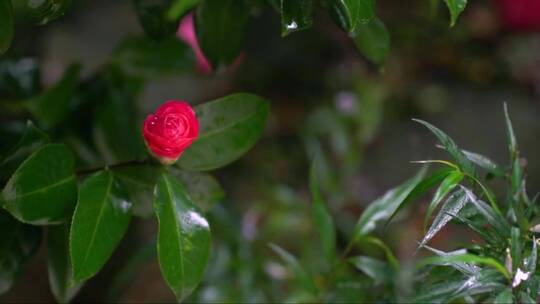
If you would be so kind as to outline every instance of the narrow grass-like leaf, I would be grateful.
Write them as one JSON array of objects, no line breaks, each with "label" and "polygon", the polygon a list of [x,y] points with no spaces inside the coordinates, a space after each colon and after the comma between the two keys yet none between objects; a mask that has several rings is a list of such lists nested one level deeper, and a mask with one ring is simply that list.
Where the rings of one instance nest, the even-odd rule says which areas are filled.
[{"label": "narrow grass-like leaf", "polygon": [[505,237],[509,236],[510,229],[508,223],[505,218],[498,213],[494,211],[494,209],[487,204],[480,200],[468,189],[462,186],[459,187],[466,193],[468,198],[471,202],[481,214],[485,217],[489,224],[493,226],[496,229],[500,236]]},{"label": "narrow grass-like leaf", "polygon": [[447,176],[442,182],[435,194],[429,205],[425,216],[424,225],[424,230],[433,212],[437,207],[442,200],[460,183],[464,176],[462,172],[458,171],[454,171]]},{"label": "narrow grass-like leaf", "polygon": [[[479,272],[480,268],[476,265],[460,261],[444,261],[440,263],[435,262],[432,264],[443,266],[449,266],[459,271],[467,276],[472,276]],[[449,256],[462,255],[467,253],[466,249],[461,249],[449,252],[445,252],[426,245],[423,247],[434,253],[438,256]]]},{"label": "narrow grass-like leaf", "polygon": [[321,195],[317,176],[316,163],[314,162],[310,171],[310,189],[312,197],[312,210],[314,222],[320,238],[324,252],[328,262],[331,264],[335,256],[336,242],[336,232],[334,222],[325,204]]},{"label": "narrow grass-like leaf", "polygon": [[351,243],[352,243],[375,229],[378,222],[386,220],[389,218],[421,181],[425,174],[427,169],[423,167],[413,178],[408,180],[402,184],[388,191],[381,197],[377,199],[369,205],[360,217],[355,227]]},{"label": "narrow grass-like leaf", "polygon": [[361,271],[374,280],[375,285],[382,283],[390,283],[392,280],[393,274],[392,270],[389,265],[382,261],[366,256],[356,256],[348,259],[349,262],[354,265],[357,269]]},{"label": "narrow grass-like leaf", "polygon": [[512,261],[512,270],[515,274],[515,272],[520,265],[522,260],[522,247],[521,240],[520,229],[516,227],[512,227],[511,230],[511,245],[510,250]]},{"label": "narrow grass-like leaf", "polygon": [[514,303],[513,298],[512,289],[508,288],[507,288],[498,294],[494,300],[494,304],[510,304]]},{"label": "narrow grass-like leaf", "polygon": [[413,200],[426,192],[440,182],[446,178],[450,173],[454,172],[454,168],[441,168],[434,172],[429,176],[425,178],[415,186],[413,190],[411,191],[394,212],[387,221],[387,225],[397,214],[397,213],[410,204]]},{"label": "narrow grass-like leaf", "polygon": [[471,176],[475,177],[476,175],[475,170],[473,165],[461,150],[449,136],[439,129],[431,124],[425,121],[417,119],[412,119],[415,121],[423,125],[429,129],[438,139],[447,152],[456,160],[463,172]]},{"label": "narrow grass-like leaf", "polygon": [[70,233],[70,248],[74,279],[77,283],[95,275],[109,258],[122,238],[128,227],[132,213],[132,206],[125,191],[114,177],[111,171],[106,170],[97,173],[87,178],[83,183],[80,190],[78,202],[73,217]]},{"label": "narrow grass-like leaf", "polygon": [[202,278],[207,265],[210,252],[211,240],[210,226],[205,218],[191,200],[186,190],[179,180],[169,173],[163,172],[158,179],[154,194],[154,207],[158,221],[159,230],[158,231],[157,250],[160,269],[165,280],[176,296],[179,301],[190,295],[200,282]]},{"label": "narrow grass-like leaf", "polygon": [[418,263],[417,267],[421,268],[427,265],[439,265],[442,263],[449,263],[460,262],[472,264],[477,265],[483,265],[488,266],[493,268],[502,274],[506,279],[510,279],[510,275],[506,269],[501,263],[494,259],[489,257],[484,257],[471,254],[463,254],[459,255],[451,255],[431,257],[427,258],[423,260]]},{"label": "narrow grass-like leaf", "polygon": [[469,160],[480,167],[487,171],[488,174],[491,174],[498,177],[503,177],[505,174],[505,170],[499,165],[487,157],[483,155],[477,153],[471,152],[465,150],[461,150]]},{"label": "narrow grass-like leaf", "polygon": [[297,278],[300,283],[302,284],[306,291],[310,292],[312,294],[316,294],[317,289],[312,278],[293,255],[285,250],[279,246],[275,244],[269,244],[270,248],[275,252],[286,262],[289,267],[291,267]]},{"label": "narrow grass-like leaf", "polygon": [[508,140],[508,148],[510,153],[512,157],[517,153],[517,142],[514,131],[513,127],[508,110],[508,106],[505,102],[503,106],[504,108],[504,112],[506,125],[506,129]]},{"label": "narrow grass-like leaf", "polygon": [[419,245],[419,248],[423,247],[426,244],[452,219],[453,215],[455,215],[464,207],[468,200],[466,193],[462,190],[458,190],[451,194],[447,199],[425,235]]},{"label": "narrow grass-like leaf", "polygon": [[392,267],[394,271],[398,271],[400,267],[399,261],[397,259],[388,246],[381,240],[375,237],[371,236],[363,236],[359,241],[359,243],[365,243],[379,247],[384,253],[387,260]]}]

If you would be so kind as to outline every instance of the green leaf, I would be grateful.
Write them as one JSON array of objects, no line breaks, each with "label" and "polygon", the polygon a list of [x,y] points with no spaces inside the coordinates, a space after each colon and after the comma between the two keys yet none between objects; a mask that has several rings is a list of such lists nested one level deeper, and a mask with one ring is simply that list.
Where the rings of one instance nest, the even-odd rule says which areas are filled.
[{"label": "green leaf", "polygon": [[455,143],[449,136],[439,129],[427,122],[417,119],[413,119],[413,120],[425,126],[437,137],[439,141],[447,152],[456,160],[463,172],[473,177],[476,177],[475,169],[473,165],[465,155],[458,147]]},{"label": "green leaf", "polygon": [[458,171],[454,171],[447,176],[442,182],[432,199],[429,205],[425,216],[424,227],[426,227],[429,220],[433,212],[437,207],[442,200],[460,183],[464,176],[462,172]]},{"label": "green leaf", "polygon": [[38,1],[28,1],[28,5],[30,9],[32,14],[38,19],[38,24],[45,24],[60,17],[64,15],[64,14],[67,9],[71,4],[71,0],[42,0]]},{"label": "green leaf", "polygon": [[60,80],[54,85],[41,95],[26,101],[24,103],[33,116],[42,124],[47,127],[51,127],[57,124],[63,120],[69,112],[70,108],[70,104],[77,88],[78,84],[78,77],[80,70],[80,65],[71,65],[66,71]]},{"label": "green leaf", "polygon": [[195,107],[196,115],[199,121],[200,131],[199,136],[195,142],[186,150],[177,163],[180,168],[192,171],[202,171],[220,168],[238,159],[250,149],[257,141],[263,132],[269,112],[269,103],[258,96],[246,93],[237,93]]},{"label": "green leaf", "polygon": [[467,0],[445,0],[447,6],[450,12],[451,22],[450,20],[450,25],[452,28],[455,24],[459,16],[463,11],[465,8],[467,4]]},{"label": "green leaf", "polygon": [[[472,276],[479,272],[480,270],[478,266],[468,263],[460,261],[444,261],[442,262],[437,262],[431,263],[434,265],[449,266],[457,270],[467,276]],[[434,253],[438,256],[452,256],[465,254],[468,252],[464,249],[457,250],[450,252],[446,252],[438,250],[426,245],[423,247]]]},{"label": "green leaf", "polygon": [[409,194],[405,200],[403,201],[389,218],[387,221],[387,225],[397,214],[397,213],[410,204],[413,200],[426,192],[437,184],[442,181],[450,174],[455,171],[453,168],[446,168],[446,167],[437,170],[417,184],[413,190]]},{"label": "green leaf", "polygon": [[390,248],[381,240],[375,237],[371,236],[363,236],[359,241],[359,243],[364,243],[377,246],[378,247],[383,251],[387,260],[392,267],[394,271],[399,271],[400,266],[398,261],[395,256],[392,252]]},{"label": "green leaf", "polygon": [[160,268],[163,277],[178,299],[182,300],[194,290],[201,280],[208,261],[211,243],[210,227],[207,221],[191,201],[184,187],[175,177],[168,173],[162,173],[158,180],[155,190],[154,207],[159,225],[157,249]]},{"label": "green leaf", "polygon": [[239,56],[243,47],[248,16],[248,5],[242,0],[206,0],[198,6],[196,14],[196,24],[197,36],[201,50],[216,70],[222,64],[230,64]]},{"label": "green leaf", "polygon": [[468,201],[468,197],[464,191],[460,189],[456,191],[447,199],[425,235],[419,245],[419,248],[423,247],[426,244],[458,213],[465,205]]},{"label": "green leaf", "polygon": [[507,288],[498,294],[494,300],[494,303],[497,304],[509,304],[514,303],[513,298],[512,289],[508,288]]},{"label": "green leaf", "polygon": [[512,270],[515,274],[515,272],[520,265],[521,264],[522,252],[521,237],[519,228],[515,227],[511,227],[511,250],[512,266]]},{"label": "green leaf", "polygon": [[115,83],[111,83],[101,105],[95,107],[95,117],[92,134],[97,147],[102,156],[108,164],[130,160],[143,158],[147,155],[143,142],[141,128],[137,119],[136,100],[131,91],[119,82],[124,82],[125,78],[121,76]]},{"label": "green leaf", "polygon": [[450,255],[431,257],[425,259],[419,262],[417,266],[419,268],[423,267],[427,265],[440,265],[444,263],[452,263],[459,262],[471,264],[476,265],[485,265],[493,268],[502,274],[506,279],[510,278],[510,275],[506,269],[501,263],[494,259],[489,257],[484,257],[471,254],[460,254],[458,255]]},{"label": "green leaf", "polygon": [[5,208],[15,217],[22,222],[39,225],[44,224],[54,224],[63,222],[71,213],[76,200],[77,187],[74,172],[74,159],[72,153],[64,144],[49,144],[39,149],[23,162],[8,181],[2,193],[6,203]]},{"label": "green leaf", "polygon": [[13,38],[14,32],[14,28],[13,11],[12,7],[11,0],[0,0],[0,55],[6,52],[10,46]]},{"label": "green leaf", "polygon": [[383,221],[389,218],[421,181],[426,172],[426,168],[422,168],[413,178],[394,188],[388,191],[381,197],[377,199],[369,205],[360,217],[355,227],[352,240],[356,240],[366,235],[375,229],[378,222]]},{"label": "green leaf", "polygon": [[5,178],[12,174],[21,163],[33,152],[44,145],[49,142],[49,137],[35,126],[31,121],[27,121],[25,131],[21,138],[15,146],[9,150],[5,157],[0,164],[0,177]]},{"label": "green leaf", "polygon": [[124,40],[115,51],[113,57],[113,62],[119,65],[123,71],[128,75],[149,78],[164,77],[172,75],[179,75],[191,71],[193,68],[191,51],[185,43],[174,37],[157,41],[144,37],[131,37]]},{"label": "green leaf", "polygon": [[273,251],[279,255],[282,260],[286,262],[288,266],[292,269],[299,283],[303,286],[306,291],[313,295],[317,293],[317,289],[314,282],[312,278],[293,255],[285,250],[279,246],[275,244],[269,244],[269,246]]},{"label": "green leaf", "polygon": [[311,169],[310,176],[310,189],[312,197],[312,210],[314,222],[319,234],[324,253],[329,263],[333,262],[335,256],[336,244],[336,231],[333,219],[328,211],[321,195],[317,176],[316,163],[314,162]]},{"label": "green leaf", "polygon": [[504,168],[503,168],[487,157],[477,153],[471,152],[465,150],[461,150],[467,158],[469,160],[473,163],[486,170],[488,173],[498,177],[502,177],[505,175],[505,171]]},{"label": "green leaf", "polygon": [[78,203],[73,216],[70,234],[70,247],[74,278],[77,283],[95,275],[109,258],[127,230],[131,217],[131,210],[132,206],[119,182],[115,180],[112,173],[108,170],[99,172],[87,178],[80,187]]},{"label": "green leaf", "polygon": [[65,223],[66,224],[50,226],[47,233],[47,259],[49,282],[52,293],[58,303],[67,303],[71,301],[78,292],[82,286],[82,284],[72,282],[73,276],[72,265],[69,252],[69,224]]},{"label": "green leaf", "polygon": [[2,236],[0,239],[0,295],[9,290],[13,285],[24,265],[38,250],[41,240],[41,230],[37,227],[22,224],[9,215],[6,211],[0,210],[0,231],[2,231]]},{"label": "green leaf", "polygon": [[366,23],[359,23],[355,33],[354,42],[359,51],[367,58],[371,61],[377,64],[381,64],[385,62],[390,50],[390,35],[384,23],[377,17],[374,17]]},{"label": "green leaf", "polygon": [[281,20],[282,36],[285,36],[293,32],[299,31],[307,29],[311,27],[313,22],[313,0],[281,0]]},{"label": "green leaf", "polygon": [[352,264],[359,270],[374,280],[374,284],[377,285],[381,283],[388,283],[392,282],[393,276],[392,270],[389,265],[382,261],[366,256],[356,256],[348,259],[348,261]]},{"label": "green leaf", "polygon": [[512,157],[513,158],[517,152],[517,142],[508,110],[508,107],[506,103],[504,103],[504,112],[505,116],[506,128],[508,140],[508,145],[509,151]]},{"label": "green leaf", "polygon": [[532,247],[530,255],[525,259],[524,264],[524,271],[533,274],[536,272],[537,264],[537,245],[536,240],[533,236],[532,243]]},{"label": "green leaf", "polygon": [[358,25],[368,22],[375,16],[375,0],[326,0],[326,3],[332,15],[343,29],[352,34],[355,33]]},{"label": "green leaf", "polygon": [[140,23],[147,35],[152,38],[157,40],[169,37],[173,37],[177,28],[177,24],[176,20],[171,20],[167,18],[167,13],[169,10],[171,4],[171,0],[132,0],[136,12]]},{"label": "green leaf", "polygon": [[[0,62],[0,98],[6,101],[15,101],[16,104],[18,100],[29,98],[39,93],[41,84],[40,77],[40,66],[38,60],[34,58],[23,57],[23,58],[10,60],[4,59]],[[11,104],[10,102],[6,102],[5,105]]]},{"label": "green leaf", "polygon": [[478,199],[470,190],[466,188],[461,186],[460,188],[465,191],[466,195],[467,195],[469,200],[484,217],[488,222],[491,225],[495,228],[499,235],[503,237],[503,238],[507,237],[510,230],[508,223],[505,218],[495,211],[494,209],[484,202]]},{"label": "green leaf", "polygon": [[133,166],[118,168],[113,170],[115,177],[121,181],[124,188],[128,194],[130,201],[133,205],[133,214],[145,218],[149,218],[153,213],[153,194],[157,180],[159,176],[160,172],[158,168],[148,165],[141,165],[137,166]]},{"label": "green leaf", "polygon": [[218,202],[225,197],[225,192],[219,183],[212,175],[200,172],[190,172],[171,169],[172,173],[176,176],[185,187],[190,197],[196,206],[204,212],[210,211],[214,206]]},{"label": "green leaf", "polygon": [[192,9],[202,1],[200,0],[174,0],[174,1],[171,6],[167,12],[167,18],[170,20],[177,20],[184,15],[190,10]]}]

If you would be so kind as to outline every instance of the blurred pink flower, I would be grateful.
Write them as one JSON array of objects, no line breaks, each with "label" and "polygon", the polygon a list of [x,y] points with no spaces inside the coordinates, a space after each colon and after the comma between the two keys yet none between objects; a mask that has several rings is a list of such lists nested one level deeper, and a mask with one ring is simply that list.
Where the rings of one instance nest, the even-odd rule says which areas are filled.
[{"label": "blurred pink flower", "polygon": [[195,54],[197,62],[197,67],[198,71],[202,74],[208,74],[212,73],[213,69],[210,63],[204,55],[199,46],[196,35],[195,30],[193,13],[188,13],[181,21],[178,28],[176,36],[190,46]]},{"label": "blurred pink flower", "polygon": [[506,27],[514,30],[529,31],[540,30],[540,0],[500,0],[497,2],[500,15],[503,23]]}]

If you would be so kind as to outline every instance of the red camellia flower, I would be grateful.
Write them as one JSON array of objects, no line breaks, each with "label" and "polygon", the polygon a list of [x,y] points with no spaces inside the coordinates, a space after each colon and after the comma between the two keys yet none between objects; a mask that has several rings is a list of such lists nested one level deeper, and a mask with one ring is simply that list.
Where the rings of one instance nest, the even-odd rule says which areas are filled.
[{"label": "red camellia flower", "polygon": [[506,27],[514,30],[529,31],[536,31],[540,30],[540,0],[498,0],[498,6],[502,21]]},{"label": "red camellia flower", "polygon": [[147,147],[152,155],[158,159],[161,163],[169,165],[175,162],[187,147],[192,144],[197,137],[199,132],[199,124],[194,111],[187,102],[174,100],[169,100],[160,106],[157,110],[155,114],[148,115],[144,122],[143,131],[143,135]]}]

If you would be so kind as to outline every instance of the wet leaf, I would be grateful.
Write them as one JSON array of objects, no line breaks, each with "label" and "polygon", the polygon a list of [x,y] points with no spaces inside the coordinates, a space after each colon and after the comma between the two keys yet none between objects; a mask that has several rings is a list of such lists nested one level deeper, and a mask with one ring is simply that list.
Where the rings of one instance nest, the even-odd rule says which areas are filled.
[{"label": "wet leaf", "polygon": [[262,134],[269,112],[269,103],[256,95],[245,93],[237,93],[195,107],[196,115],[199,121],[200,133],[196,141],[186,150],[177,163],[180,168],[191,171],[203,171],[216,169],[224,166],[236,160],[248,151],[257,141]]},{"label": "wet leaf", "polygon": [[299,31],[307,29],[311,27],[313,22],[312,16],[313,12],[313,0],[281,0],[281,28],[282,36],[285,36],[293,32]]},{"label": "wet leaf", "polygon": [[385,62],[390,50],[390,35],[384,23],[377,17],[374,17],[366,23],[358,23],[354,39],[355,45],[362,54],[371,61],[377,64],[381,64]]},{"label": "wet leaf", "polygon": [[157,244],[158,260],[163,277],[178,299],[182,300],[194,290],[202,279],[208,260],[210,252],[211,240],[210,228],[208,222],[191,201],[184,187],[178,179],[168,173],[162,173],[158,180],[155,190],[154,208],[158,219],[158,239]]},{"label": "wet leaf", "polygon": [[417,267],[421,268],[427,265],[439,265],[443,263],[453,263],[458,262],[467,263],[475,265],[483,265],[491,267],[496,270],[506,278],[510,278],[510,275],[506,269],[501,263],[494,259],[489,257],[484,257],[471,254],[460,254],[458,255],[448,255],[432,257],[427,258],[423,260],[418,263]]},{"label": "wet leaf", "polygon": [[85,280],[95,275],[102,267],[114,251],[127,229],[131,218],[131,205],[124,190],[118,181],[114,179],[112,172],[107,170],[99,172],[87,178],[81,186],[78,202],[73,217],[70,235],[70,250],[73,267],[74,281],[79,282]]},{"label": "wet leaf", "polygon": [[15,217],[22,222],[39,225],[48,224],[57,224],[63,222],[71,213],[75,204],[77,189],[74,171],[74,162],[73,153],[63,144],[49,144],[36,151],[22,163],[8,181],[2,193],[6,203],[5,208]]},{"label": "wet leaf", "polygon": [[463,173],[459,171],[454,171],[447,176],[442,182],[432,199],[429,205],[425,216],[424,227],[426,227],[429,220],[433,212],[437,207],[442,200],[459,184],[464,177]]},{"label": "wet leaf", "polygon": [[375,16],[375,0],[326,0],[326,3],[332,15],[343,29],[352,34],[356,31],[358,25],[368,22]]},{"label": "wet leaf", "polygon": [[509,235],[510,228],[505,218],[498,213],[494,211],[494,209],[484,202],[480,200],[468,189],[462,186],[459,187],[467,194],[469,200],[484,217],[490,225],[491,225],[497,230],[498,234],[504,238]]},{"label": "wet leaf", "polygon": [[471,152],[465,150],[461,150],[469,160],[480,167],[486,170],[488,173],[498,177],[502,177],[505,175],[505,171],[504,168],[503,168],[487,157],[477,153]]}]

